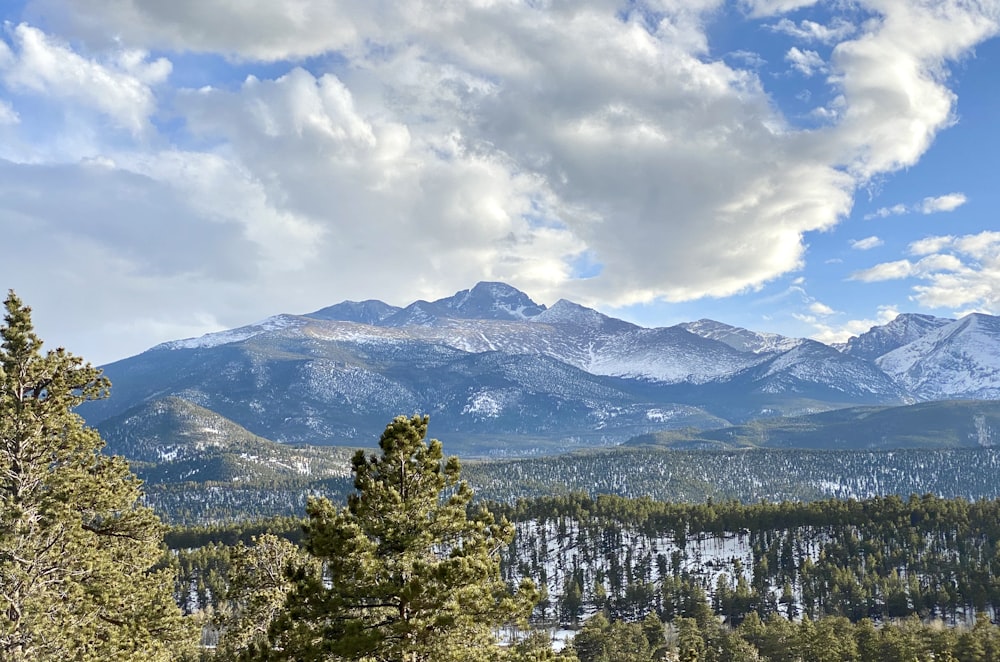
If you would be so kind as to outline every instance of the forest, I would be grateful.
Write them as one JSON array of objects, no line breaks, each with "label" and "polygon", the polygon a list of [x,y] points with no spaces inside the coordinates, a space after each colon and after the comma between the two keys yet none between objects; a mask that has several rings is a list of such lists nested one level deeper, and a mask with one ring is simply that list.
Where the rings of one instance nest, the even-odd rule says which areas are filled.
[{"label": "forest", "polygon": [[[501,573],[511,586],[528,577],[542,589],[530,619],[535,632],[546,635],[566,629],[576,633],[567,649],[581,660],[655,659],[670,654],[688,660],[800,659],[873,660],[947,659],[945,651],[958,660],[989,660],[1000,651],[1000,633],[991,621],[1000,603],[1000,502],[943,499],[929,495],[900,498],[745,504],[736,502],[685,504],[607,496],[570,495],[489,505],[494,518],[513,522],[516,534],[501,556]],[[245,525],[176,527],[166,537],[178,575],[174,596],[191,613],[212,612],[214,596],[227,595],[233,555],[273,536],[296,544],[302,539],[302,520],[277,518]],[[625,658],[594,651],[640,637],[649,639],[640,657]]]}]

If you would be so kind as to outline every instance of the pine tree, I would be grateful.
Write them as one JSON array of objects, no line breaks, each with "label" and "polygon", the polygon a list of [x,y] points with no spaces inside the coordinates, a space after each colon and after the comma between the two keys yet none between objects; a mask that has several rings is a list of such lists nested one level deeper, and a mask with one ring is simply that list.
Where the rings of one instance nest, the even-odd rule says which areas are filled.
[{"label": "pine tree", "polygon": [[215,657],[237,659],[241,653],[250,658],[259,650],[267,648],[269,627],[283,612],[288,591],[291,589],[288,569],[303,573],[318,574],[318,569],[314,559],[298,546],[271,533],[254,536],[250,547],[241,543],[231,548],[231,565],[228,572],[228,589],[224,592],[225,599],[217,600],[214,621],[221,633]]},{"label": "pine tree", "polygon": [[353,457],[354,489],[345,507],[339,508],[325,498],[311,499],[307,505],[306,548],[324,563],[323,577],[302,572],[288,600],[289,611],[275,624],[271,656],[299,660],[345,659],[384,662],[436,662],[488,660],[500,655],[493,638],[493,627],[527,617],[538,595],[529,582],[512,594],[500,576],[499,554],[512,540],[513,528],[505,519],[497,522],[484,508],[472,517],[467,514],[473,491],[459,478],[460,466],[456,457],[443,461],[442,446],[438,440],[425,441],[428,417],[398,417],[388,425],[379,442],[381,454],[358,453]]},{"label": "pine tree", "polygon": [[136,656],[151,661],[174,659],[195,643],[195,634],[172,599],[172,577],[149,570],[161,558],[162,526],[151,510],[139,506],[140,485],[122,458],[100,455],[104,441],[71,410],[82,402],[106,396],[110,385],[101,372],[61,348],[42,354],[42,342],[34,332],[29,309],[11,291],[5,301],[4,325],[0,327],[0,583],[0,660],[110,660]]}]

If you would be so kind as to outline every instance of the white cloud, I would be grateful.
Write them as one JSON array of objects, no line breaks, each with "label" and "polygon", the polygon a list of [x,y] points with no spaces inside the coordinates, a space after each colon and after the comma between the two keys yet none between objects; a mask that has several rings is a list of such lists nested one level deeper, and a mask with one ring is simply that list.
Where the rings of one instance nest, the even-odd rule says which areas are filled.
[{"label": "white cloud", "polygon": [[945,271],[961,271],[967,269],[960,259],[953,255],[941,254],[936,255],[929,255],[923,258],[913,265],[913,274],[919,276]]},{"label": "white cloud", "polygon": [[302,58],[357,47],[369,36],[381,41],[382,36],[410,20],[417,21],[425,10],[424,20],[448,21],[447,11],[432,11],[418,2],[404,7],[391,7],[381,1],[327,0],[299,0],[295,2],[274,2],[270,0],[242,0],[238,3],[215,0],[71,0],[32,0],[27,11],[31,15],[44,16],[52,23],[94,44],[112,44],[119,39],[132,46],[199,52],[219,52],[235,58],[268,61]]},{"label": "white cloud", "polygon": [[842,40],[856,32],[856,26],[844,19],[834,19],[828,26],[809,20],[802,20],[797,24],[786,17],[774,24],[768,26],[771,30],[788,35],[807,42],[834,43]]},{"label": "white cloud", "polygon": [[810,304],[809,309],[814,315],[827,316],[835,314],[837,312],[827,305],[817,301],[815,301]]},{"label": "white cloud", "polygon": [[109,117],[120,127],[136,134],[143,132],[148,126],[148,119],[155,109],[155,97],[151,87],[165,81],[171,70],[170,62],[163,58],[148,62],[144,51],[117,51],[107,62],[100,62],[82,57],[65,44],[26,24],[20,24],[10,31],[16,50],[0,60],[0,75],[7,86],[13,89],[80,104],[94,109]]},{"label": "white cloud", "polygon": [[[439,296],[481,278],[504,280],[533,292],[567,279],[570,259],[582,251],[583,244],[547,210],[551,195],[537,177],[516,172],[497,153],[475,151],[457,134],[440,135],[424,126],[400,124],[380,111],[368,113],[364,99],[358,100],[339,78],[328,74],[317,78],[303,69],[296,69],[274,81],[249,80],[236,92],[208,90],[183,95],[179,101],[193,130],[206,136],[225,136],[234,157],[250,180],[263,183],[265,199],[285,201],[283,205],[323,233],[312,245],[321,258],[353,273],[365,273],[369,264],[380,263],[380,268],[365,278],[377,293],[421,286],[420,296]],[[387,246],[406,247],[407,259],[396,262],[381,259]],[[527,220],[531,212],[547,221],[539,224]],[[418,273],[425,286],[408,275]],[[275,224],[272,232],[279,233],[281,224]]]},{"label": "white cloud", "polygon": [[897,204],[891,207],[885,207],[879,208],[876,212],[865,215],[865,220],[870,220],[874,218],[885,218],[891,216],[903,215],[909,213],[910,208],[902,204]]},{"label": "white cloud", "polygon": [[876,236],[870,236],[865,238],[857,240],[851,240],[850,243],[852,249],[866,251],[883,245],[883,240]]},{"label": "white cloud", "polygon": [[809,77],[817,73],[823,73],[827,71],[826,63],[823,59],[816,51],[808,50],[801,50],[796,47],[791,47],[785,55],[785,60],[791,64],[792,68]]},{"label": "white cloud", "polygon": [[977,234],[958,237],[955,242],[955,249],[960,253],[966,254],[978,260],[983,260],[987,261],[996,259],[998,250],[1000,247],[1000,232],[992,231],[985,231]]},{"label": "white cloud", "polygon": [[873,327],[886,324],[896,318],[899,313],[895,306],[882,306],[878,308],[876,319],[862,319],[850,320],[838,325],[834,325],[824,321],[812,320],[805,320],[813,326],[815,331],[810,337],[815,340],[828,344],[843,343],[853,336],[858,336],[868,331]]},{"label": "white cloud", "polygon": [[913,273],[913,264],[907,260],[900,260],[876,265],[868,269],[856,271],[850,275],[850,279],[865,282],[874,282],[890,280],[896,280],[908,277]]},{"label": "white cloud", "polygon": [[[237,309],[274,312],[260,292],[296,291],[286,305],[323,306],[333,298],[375,296],[400,302],[445,295],[480,279],[505,279],[544,300],[560,296],[602,305],[729,295],[758,287],[804,265],[806,233],[832,228],[850,212],[857,185],[915,162],[955,116],[945,68],[996,30],[996,17],[974,3],[861,2],[862,10],[878,16],[862,24],[777,21],[775,29],[812,43],[836,44],[827,64],[813,50],[795,49],[813,74],[828,66],[833,102],[818,111],[826,120],[822,128],[799,128],[781,112],[756,70],[759,58],[714,56],[706,26],[718,16],[721,0],[645,3],[623,18],[618,3],[590,0],[573,3],[399,3],[323,0],[223,2],[219,0],[29,0],[26,16],[47,16],[48,34],[24,25],[11,32],[13,49],[0,39],[0,66],[7,86],[63,106],[93,108],[134,134],[145,132],[160,111],[185,131],[112,147],[89,117],[65,133],[88,145],[63,153],[109,159],[107,171],[75,163],[47,174],[53,186],[67,184],[64,206],[8,212],[49,220],[78,207],[98,216],[105,208],[86,205],[84,180],[145,194],[127,201],[142,213],[157,200],[179,220],[180,236],[196,243],[200,227],[215,247],[233,238],[245,258],[237,261],[223,248],[217,264],[201,265],[158,253],[172,245],[151,222],[111,223],[111,238],[103,241],[96,219],[80,220],[81,245],[125,275],[136,269],[149,289],[185,286],[200,293],[222,285],[229,305],[206,293],[189,327],[203,326],[207,310],[225,310],[213,319],[228,324]],[[256,74],[242,82],[156,96],[169,83],[170,63],[147,53],[210,54],[209,69],[226,60]],[[814,4],[813,0],[762,0],[743,4],[753,16],[772,16]],[[601,273],[575,279],[574,262],[590,255]],[[858,279],[878,279],[893,269],[880,265]],[[147,271],[131,259],[145,251],[152,253]],[[884,216],[916,210],[903,205],[885,208]],[[34,122],[17,100],[22,125]]]},{"label": "white cloud", "polygon": [[912,255],[921,256],[940,252],[954,243],[955,239],[953,236],[934,236],[923,238],[913,242],[908,246],[908,252]]},{"label": "white cloud", "polygon": [[866,282],[900,279],[914,277],[922,282],[914,286],[912,300],[927,308],[945,308],[956,311],[973,309],[994,314],[1000,312],[1000,232],[985,231],[980,233],[958,237],[948,236],[927,237],[910,244],[909,249],[910,254],[924,257],[914,263],[908,260],[884,263],[852,274],[851,279]]},{"label": "white cloud", "polygon": [[945,64],[960,57],[979,42],[998,33],[998,16],[995,3],[872,2],[871,7],[881,14],[880,20],[868,22],[863,32],[854,39],[838,43],[830,60],[831,76],[842,91],[846,103],[842,119],[829,133],[839,149],[843,150],[850,172],[861,181],[913,165],[929,147],[935,135],[955,121],[954,108],[956,96],[947,86]]},{"label": "white cloud", "polygon": [[753,69],[758,69],[767,64],[767,61],[758,53],[746,50],[737,50],[726,55],[728,57]]},{"label": "white cloud", "polygon": [[945,211],[953,211],[967,202],[966,196],[961,193],[953,193],[937,197],[927,197],[919,204],[919,211],[924,214],[930,214]]},{"label": "white cloud", "polygon": [[919,203],[910,205],[898,204],[891,207],[880,207],[876,212],[866,215],[864,219],[882,218],[913,213],[929,214],[953,211],[967,202],[966,195],[957,192],[935,197],[926,197]]},{"label": "white cloud", "polygon": [[818,0],[743,0],[743,4],[747,7],[751,16],[758,17],[763,17],[772,16],[789,12],[816,4]]},{"label": "white cloud", "polygon": [[[306,0],[296,4],[252,1],[235,13],[221,3],[88,0],[34,0],[31,7],[57,17],[67,29],[94,43],[113,33],[134,47],[221,52],[237,58],[275,60],[335,51],[350,62],[336,84],[317,74],[322,94],[349,95],[363,119],[401,138],[351,133],[360,128],[333,121],[330,136],[314,120],[331,121],[300,84],[297,102],[255,98],[261,121],[251,124],[249,111],[230,119],[234,126],[211,120],[212,105],[183,100],[182,111],[207,140],[228,139],[241,166],[277,190],[274,198],[317,217],[315,176],[292,163],[313,162],[309,150],[340,139],[339,165],[318,167],[328,189],[348,188],[362,209],[387,213],[394,224],[412,213],[361,196],[372,189],[369,146],[397,144],[400,153],[379,163],[382,187],[393,181],[418,182],[430,172],[456,172],[440,155],[476,155],[478,185],[503,190],[516,180],[519,193],[492,196],[493,232],[537,204],[546,209],[546,225],[572,245],[540,271],[554,279],[540,289],[617,305],[660,298],[675,300],[728,295],[757,287],[803,264],[805,232],[830,228],[849,212],[856,181],[913,162],[950,116],[953,97],[937,78],[943,60],[961,55],[988,31],[956,11],[940,14],[886,4],[884,21],[870,23],[864,32],[834,49],[836,82],[844,97],[825,131],[795,131],[776,111],[756,74],[710,59],[705,23],[719,2],[666,3],[623,20],[607,4],[595,1],[562,5],[471,3],[431,12],[424,6]],[[588,247],[602,267],[601,275],[583,282],[567,282],[570,267],[556,262]],[[419,202],[424,237],[443,230],[436,189],[412,184],[435,198]],[[745,5],[754,16],[775,15],[815,3],[798,0],[768,0]],[[851,32],[840,19],[823,28],[804,21],[795,26],[821,40],[847,37]],[[275,143],[268,131],[283,136],[290,125],[317,138],[315,144]],[[538,259],[523,238],[503,249],[510,259]],[[812,73],[822,66],[817,53],[796,49],[799,64]],[[911,90],[918,96],[904,108],[879,102]],[[926,45],[904,32],[913,27],[934,33]],[[247,86],[240,93],[248,104],[253,92]]]}]

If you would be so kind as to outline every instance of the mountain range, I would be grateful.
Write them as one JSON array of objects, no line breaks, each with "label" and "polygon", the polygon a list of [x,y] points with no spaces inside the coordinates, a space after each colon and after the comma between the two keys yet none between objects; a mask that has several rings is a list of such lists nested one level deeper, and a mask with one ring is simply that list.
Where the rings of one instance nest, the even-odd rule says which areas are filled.
[{"label": "mountain range", "polygon": [[906,313],[839,346],[742,329],[707,319],[658,329],[641,327],[562,299],[549,308],[503,283],[481,283],[447,298],[397,307],[380,301],[344,302],[303,315],[280,314],[250,326],[162,344],[102,368],[113,383],[111,398],[83,405],[78,411],[108,439],[110,448],[142,438],[162,452],[178,434],[152,414],[165,398],[173,410],[189,406],[243,428],[249,437],[285,444],[371,446],[389,420],[398,414],[427,413],[432,417],[432,434],[447,441],[448,452],[484,456],[523,455],[621,443],[633,437],[668,430],[721,428],[763,418],[799,416],[850,407],[893,406],[952,399],[1000,400],[1000,318],[975,313],[956,320]]}]

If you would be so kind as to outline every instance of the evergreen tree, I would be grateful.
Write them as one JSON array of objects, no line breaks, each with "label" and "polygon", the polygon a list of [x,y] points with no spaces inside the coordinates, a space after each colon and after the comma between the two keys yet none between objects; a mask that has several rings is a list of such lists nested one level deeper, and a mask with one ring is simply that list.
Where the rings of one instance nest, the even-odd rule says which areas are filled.
[{"label": "evergreen tree", "polygon": [[674,624],[677,629],[677,658],[679,662],[701,662],[705,656],[705,641],[698,621],[692,618],[683,617],[675,620]]},{"label": "evergreen tree", "polygon": [[444,461],[440,441],[425,442],[428,417],[397,418],[388,425],[379,442],[381,454],[358,453],[353,457],[354,489],[345,508],[338,508],[325,498],[311,499],[307,507],[306,548],[323,562],[323,576],[300,574],[290,597],[288,614],[275,624],[271,656],[299,660],[345,659],[384,662],[438,662],[486,660],[499,656],[492,629],[506,622],[527,618],[538,595],[528,581],[513,595],[500,577],[499,554],[512,540],[513,528],[505,519],[498,522],[483,508],[471,517],[467,514],[473,491],[459,478],[460,466],[456,457]]},{"label": "evergreen tree", "polygon": [[291,587],[289,576],[295,573],[317,575],[319,571],[315,559],[309,556],[299,546],[271,533],[254,536],[251,546],[240,543],[231,549],[231,565],[227,574],[229,579],[224,601],[217,602],[214,621],[221,634],[215,656],[225,659],[237,659],[240,655],[252,657],[268,646],[268,632],[271,625],[284,611],[287,594]]},{"label": "evergreen tree", "polygon": [[163,530],[152,510],[139,506],[140,485],[122,458],[100,455],[103,440],[72,411],[79,403],[106,396],[110,384],[97,370],[61,348],[42,354],[42,342],[34,333],[29,310],[12,291],[5,301],[4,325],[0,326],[0,579],[0,660],[111,660],[138,655],[144,660],[173,660],[195,644],[193,625],[183,619],[172,597],[172,578],[168,572],[149,570],[160,559]]},{"label": "evergreen tree", "polygon": [[603,613],[598,613],[588,620],[572,640],[572,650],[581,662],[649,662],[653,659],[649,642],[640,624],[620,621],[609,621]]}]

